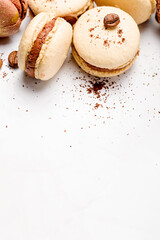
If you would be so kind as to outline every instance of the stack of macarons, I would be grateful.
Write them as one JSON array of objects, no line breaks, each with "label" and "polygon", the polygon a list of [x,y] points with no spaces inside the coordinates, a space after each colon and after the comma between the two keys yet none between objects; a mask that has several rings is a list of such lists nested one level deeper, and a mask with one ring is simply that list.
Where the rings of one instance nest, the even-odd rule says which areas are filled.
[{"label": "stack of macarons", "polygon": [[[99,7],[95,7],[93,0],[49,0],[28,0],[28,5],[35,16],[31,21],[24,33],[20,42],[18,53],[18,65],[20,69],[26,72],[28,76],[43,80],[49,80],[57,73],[63,64],[68,54],[71,44],[72,46],[72,53],[75,60],[80,67],[86,72],[92,75],[100,77],[110,77],[118,75],[129,69],[136,59],[139,53],[140,43],[140,33],[137,25],[142,23],[149,19],[151,15],[154,11],[156,6],[156,0],[94,0]],[[17,31],[26,14],[27,8],[27,0],[0,0],[0,8],[4,10],[10,7],[10,11],[8,10],[8,17],[6,17],[4,26],[2,25],[4,16],[0,16],[0,37],[11,35]],[[159,0],[157,0],[157,20],[160,21],[160,7]],[[6,22],[9,21],[10,25]]]}]

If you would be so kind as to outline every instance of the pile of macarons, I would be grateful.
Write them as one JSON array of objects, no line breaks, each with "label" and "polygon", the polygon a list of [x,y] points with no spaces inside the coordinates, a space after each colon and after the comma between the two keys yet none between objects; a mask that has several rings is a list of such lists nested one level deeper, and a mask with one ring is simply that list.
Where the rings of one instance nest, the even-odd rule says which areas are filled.
[{"label": "pile of macarons", "polygon": [[28,6],[34,15],[34,17],[27,27],[21,39],[17,55],[18,62],[18,66],[21,70],[25,71],[28,76],[45,81],[50,79],[55,76],[62,66],[68,54],[70,48],[72,45],[72,54],[76,62],[85,72],[98,77],[110,77],[118,75],[124,72],[130,68],[139,54],[140,46],[140,32],[138,26],[148,20],[155,11],[157,5],[156,19],[160,24],[160,0],[95,0],[95,3],[91,0],[18,0],[0,0],[0,37],[7,37],[16,33],[19,29],[22,22],[26,15]]}]

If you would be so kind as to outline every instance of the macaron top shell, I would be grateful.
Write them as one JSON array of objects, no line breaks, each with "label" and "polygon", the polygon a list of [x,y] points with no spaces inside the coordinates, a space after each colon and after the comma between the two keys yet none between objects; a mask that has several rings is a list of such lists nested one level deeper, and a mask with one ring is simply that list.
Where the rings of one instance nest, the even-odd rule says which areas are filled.
[{"label": "macaron top shell", "polygon": [[34,13],[36,15],[41,12],[53,12],[57,15],[55,16],[65,16],[71,14],[75,14],[78,16],[80,15],[87,10],[88,7],[90,6],[91,0],[77,0],[79,1],[73,0],[49,0],[51,1],[45,0],[28,0],[29,5],[32,10]]},{"label": "macaron top shell", "polygon": [[[101,68],[114,69],[121,68],[125,66],[134,59],[139,49],[140,41],[140,33],[136,23],[130,15],[123,11],[117,8],[111,7],[100,7],[89,10],[81,16],[75,25],[74,29],[73,44],[76,50],[80,57],[88,63],[96,67]],[[120,23],[115,27],[106,29],[104,25],[104,20],[105,16],[112,13],[114,13],[118,15],[120,19]]]},{"label": "macaron top shell", "polygon": [[95,0],[98,6],[111,6],[119,8],[125,11],[131,15],[133,17],[137,24],[140,24],[146,21],[150,18],[151,14],[154,13],[156,6],[156,0]]}]

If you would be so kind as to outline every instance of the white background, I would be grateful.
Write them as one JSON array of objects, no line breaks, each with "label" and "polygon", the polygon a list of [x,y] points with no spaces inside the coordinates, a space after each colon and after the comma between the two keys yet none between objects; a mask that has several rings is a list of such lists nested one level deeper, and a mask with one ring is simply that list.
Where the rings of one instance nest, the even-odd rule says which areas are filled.
[{"label": "white background", "polygon": [[[0,52],[4,61],[3,67],[0,71],[0,240],[7,240],[76,240],[107,240],[160,240],[160,90],[160,27],[155,21],[154,17],[140,27],[141,33],[141,52],[134,66],[125,74],[110,80],[100,92],[100,99],[93,93],[88,94],[89,81],[94,81],[95,77],[90,77],[78,68],[70,54],[60,71],[51,81],[42,82],[29,78],[19,70],[13,70],[8,67],[7,57],[10,52],[17,49],[22,34],[30,19],[29,15],[23,23],[19,33],[8,39],[0,39]],[[97,109],[93,108],[96,103],[103,104]]]}]

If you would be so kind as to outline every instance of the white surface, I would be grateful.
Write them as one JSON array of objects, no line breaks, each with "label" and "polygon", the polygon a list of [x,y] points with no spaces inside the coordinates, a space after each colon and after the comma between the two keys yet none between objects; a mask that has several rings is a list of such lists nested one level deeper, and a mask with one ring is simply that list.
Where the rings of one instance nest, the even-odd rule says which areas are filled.
[{"label": "white surface", "polygon": [[[154,18],[141,27],[141,53],[133,68],[123,75],[108,81],[116,82],[106,90],[102,89],[99,100],[94,94],[87,94],[87,83],[81,78],[86,77],[88,81],[92,79],[79,69],[70,55],[59,73],[54,79],[48,82],[41,82],[28,78],[19,70],[12,70],[8,68],[7,57],[9,53],[17,48],[24,27],[29,21],[29,17],[24,21],[23,26],[18,34],[9,39],[0,39],[0,52],[6,52],[3,56],[5,62],[3,67],[0,71],[0,239],[5,240],[65,240],[95,240],[99,239],[104,240],[160,240],[160,234],[160,113],[160,63],[159,47],[160,27],[155,23]],[[95,110],[93,106],[101,99],[102,106]],[[106,104],[102,95],[105,91],[109,94]],[[4,72],[7,72],[7,76],[3,78]]]}]

